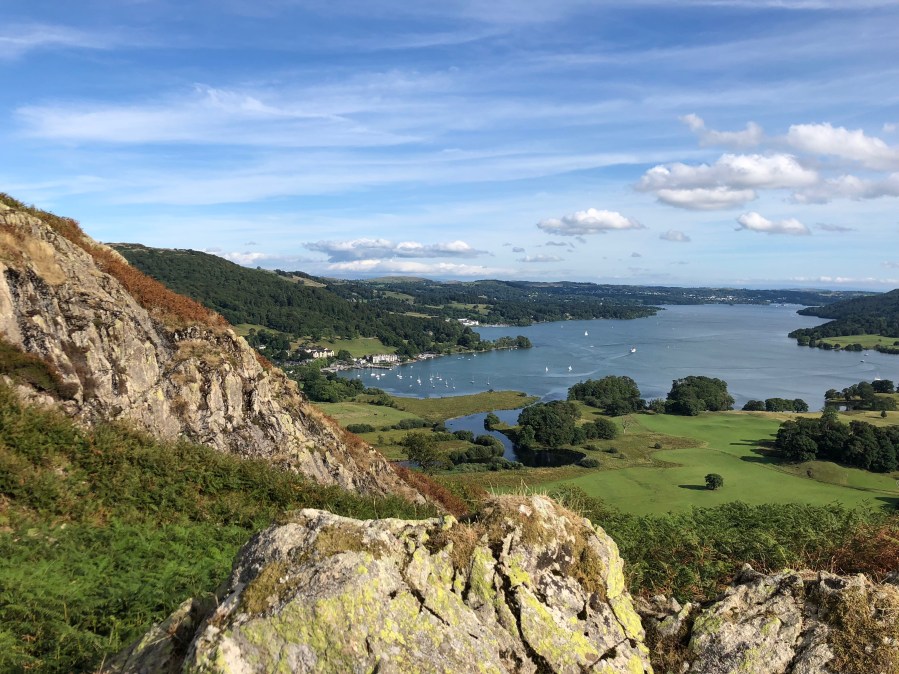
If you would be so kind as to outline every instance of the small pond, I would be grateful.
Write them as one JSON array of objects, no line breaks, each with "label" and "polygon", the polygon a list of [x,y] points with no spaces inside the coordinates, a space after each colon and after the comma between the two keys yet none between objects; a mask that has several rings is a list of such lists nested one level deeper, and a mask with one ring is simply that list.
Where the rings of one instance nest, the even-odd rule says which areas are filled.
[{"label": "small pond", "polygon": [[[535,451],[516,448],[508,437],[497,431],[488,431],[484,429],[484,421],[487,413],[480,413],[448,420],[444,423],[449,431],[469,430],[476,436],[486,434],[495,437],[501,441],[505,449],[503,457],[511,461],[517,461],[528,467],[557,467],[573,464],[585,456],[583,453],[566,449]],[[513,410],[502,410],[493,412],[504,423],[510,425],[516,425],[521,408]]]}]

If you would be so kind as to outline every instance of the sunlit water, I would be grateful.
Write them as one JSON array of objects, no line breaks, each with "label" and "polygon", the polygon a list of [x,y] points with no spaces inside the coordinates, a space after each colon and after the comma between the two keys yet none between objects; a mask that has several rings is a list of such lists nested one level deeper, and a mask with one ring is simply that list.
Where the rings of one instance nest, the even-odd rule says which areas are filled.
[{"label": "sunlit water", "polygon": [[797,306],[716,305],[668,306],[655,317],[632,320],[593,320],[536,324],[528,327],[478,328],[482,338],[492,340],[502,336],[526,335],[534,348],[443,357],[384,370],[357,370],[341,373],[398,396],[432,397],[473,393],[490,390],[520,390],[545,400],[566,398],[568,388],[576,382],[608,375],[626,375],[636,380],[644,399],[665,397],[673,380],[689,375],[702,375],[724,379],[738,409],[748,400],[772,397],[803,398],[813,410],[822,407],[824,391],[878,378],[899,380],[899,356],[874,352],[836,352],[797,346],[786,334],[793,329],[821,324],[822,319],[797,315]]}]

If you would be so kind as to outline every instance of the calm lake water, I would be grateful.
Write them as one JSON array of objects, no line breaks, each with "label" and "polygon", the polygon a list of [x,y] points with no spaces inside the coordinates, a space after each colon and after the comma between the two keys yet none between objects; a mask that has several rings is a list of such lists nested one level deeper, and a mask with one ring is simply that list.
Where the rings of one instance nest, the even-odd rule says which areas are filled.
[{"label": "calm lake water", "polygon": [[546,400],[566,398],[568,388],[579,381],[611,375],[627,375],[636,381],[644,398],[665,397],[674,379],[690,375],[702,375],[724,379],[738,409],[748,400],[772,397],[803,398],[813,410],[821,408],[825,390],[880,378],[899,381],[899,356],[867,352],[833,352],[799,346],[785,335],[795,328],[816,326],[825,320],[797,315],[798,306],[716,305],[669,306],[654,317],[631,320],[593,320],[536,324],[528,327],[478,328],[482,338],[492,340],[502,336],[526,335],[532,342],[532,349],[449,356],[383,370],[345,371],[341,376],[361,378],[367,384],[398,396],[431,397],[466,394],[490,390],[519,390]]}]

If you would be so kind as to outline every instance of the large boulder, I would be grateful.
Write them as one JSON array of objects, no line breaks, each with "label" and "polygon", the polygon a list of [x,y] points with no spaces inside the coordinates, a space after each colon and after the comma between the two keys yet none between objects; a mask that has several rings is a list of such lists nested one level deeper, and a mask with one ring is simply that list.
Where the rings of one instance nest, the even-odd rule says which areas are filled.
[{"label": "large boulder", "polygon": [[242,549],[217,606],[205,613],[198,603],[187,602],[171,617],[125,653],[107,671],[130,672],[378,672],[382,674],[417,672],[580,672],[645,674],[651,672],[641,624],[626,590],[617,546],[603,531],[544,497],[501,497],[490,502],[476,522],[460,523],[450,516],[422,521],[383,520],[357,521],[317,510],[302,510],[290,522],[259,533]]}]

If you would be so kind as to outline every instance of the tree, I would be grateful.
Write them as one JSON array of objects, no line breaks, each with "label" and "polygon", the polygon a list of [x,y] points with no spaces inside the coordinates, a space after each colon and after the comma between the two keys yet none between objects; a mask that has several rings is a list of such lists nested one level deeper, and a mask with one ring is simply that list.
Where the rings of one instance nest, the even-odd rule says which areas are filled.
[{"label": "tree", "polygon": [[336,355],[336,359],[342,362],[349,363],[353,363],[354,359],[352,355],[348,350],[344,349],[340,349]]},{"label": "tree", "polygon": [[430,433],[420,432],[411,432],[404,437],[401,443],[407,458],[420,466],[424,472],[431,473],[438,469],[448,467],[449,461],[435,446],[434,439]]},{"label": "tree", "polygon": [[666,413],[694,416],[703,411],[716,411],[729,410],[733,408],[734,401],[727,391],[727,384],[723,380],[701,376],[693,375],[673,381],[672,388],[667,397]]},{"label": "tree", "polygon": [[599,408],[607,415],[618,416],[641,410],[645,408],[645,402],[640,396],[640,392],[634,380],[626,376],[607,376],[597,380],[589,379],[574,385],[568,391],[568,400],[580,400],[591,406]]},{"label": "tree", "polygon": [[894,392],[894,385],[893,381],[886,379],[879,379],[871,382],[873,388],[875,392],[880,393],[885,393],[889,394]]},{"label": "tree", "polygon": [[766,411],[765,402],[758,400],[751,400],[744,404],[742,411]]},{"label": "tree", "polygon": [[490,411],[485,417],[483,425],[485,430],[492,430],[502,422],[497,415]]},{"label": "tree", "polygon": [[705,481],[707,489],[716,490],[722,487],[724,483],[723,477],[719,474],[714,473],[710,473],[705,476]]},{"label": "tree", "polygon": [[578,408],[573,403],[565,401],[553,401],[548,403],[537,403],[524,409],[519,416],[518,423],[522,428],[522,433],[527,426],[531,428],[536,442],[552,449],[567,444],[571,444],[575,436],[575,422],[579,416]]}]

